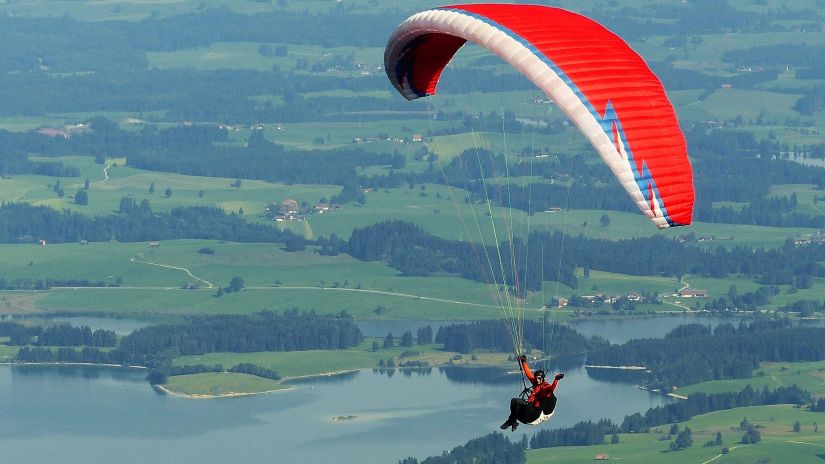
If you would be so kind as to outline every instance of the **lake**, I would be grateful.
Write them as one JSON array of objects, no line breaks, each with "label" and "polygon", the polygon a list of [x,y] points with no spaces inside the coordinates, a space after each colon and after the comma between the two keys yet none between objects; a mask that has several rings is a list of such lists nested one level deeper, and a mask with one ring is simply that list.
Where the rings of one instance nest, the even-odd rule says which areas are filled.
[{"label": "lake", "polygon": [[[0,450],[4,462],[57,462],[69,464],[172,462],[179,463],[321,463],[334,456],[336,464],[395,463],[407,456],[425,458],[495,430],[506,417],[509,399],[521,389],[519,376],[494,369],[454,368],[385,373],[368,370],[339,376],[307,379],[295,383],[291,390],[249,397],[206,400],[193,400],[157,394],[144,379],[144,370],[85,366],[5,366],[0,366],[0,432]],[[591,379],[583,367],[570,369],[558,388],[559,406],[554,419],[541,427],[568,426],[585,419],[609,418],[619,421],[626,415],[665,403],[668,398],[637,389],[631,384]],[[511,438],[534,434],[539,427],[523,426]],[[356,416],[351,420],[332,420],[339,416]]]},{"label": "lake", "polygon": [[[327,463],[332,455],[336,464],[395,463],[406,457],[425,458],[497,430],[506,417],[509,400],[522,389],[518,375],[491,368],[455,368],[384,373],[368,370],[337,376],[312,378],[294,382],[291,390],[249,397],[206,400],[193,400],[157,394],[144,379],[145,370],[86,366],[0,366],[0,454],[5,462],[56,462],[71,464],[171,462],[180,463]],[[529,437],[542,428],[565,427],[583,420],[607,418],[620,422],[627,415],[666,403],[671,399],[636,388],[629,372],[584,369],[578,359],[561,368],[567,375],[558,388],[559,406],[553,420],[539,427],[523,426],[511,438]],[[668,317],[630,320],[587,320],[570,324],[586,335],[601,335],[616,343],[632,338],[660,336],[681,323],[697,322],[714,326],[732,320],[709,317]],[[368,331],[401,333],[427,323],[405,321],[399,326],[379,324],[368,326]],[[353,420],[332,420],[339,416],[354,416]]]}]

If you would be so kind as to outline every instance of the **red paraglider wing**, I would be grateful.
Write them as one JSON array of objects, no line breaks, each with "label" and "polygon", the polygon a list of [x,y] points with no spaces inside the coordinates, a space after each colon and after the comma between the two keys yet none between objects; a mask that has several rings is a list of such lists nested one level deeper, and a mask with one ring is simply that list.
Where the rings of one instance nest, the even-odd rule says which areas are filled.
[{"label": "red paraglider wing", "polygon": [[385,53],[385,66],[388,77],[399,92],[409,100],[434,94],[442,71],[455,53],[468,40],[495,52],[544,91],[578,127],[596,149],[643,212],[660,228],[691,224],[694,199],[692,174],[685,141],[672,107],[660,82],[640,56],[620,38],[593,20],[562,9],[533,5],[477,4],[444,7],[416,14],[400,25],[389,40]]}]

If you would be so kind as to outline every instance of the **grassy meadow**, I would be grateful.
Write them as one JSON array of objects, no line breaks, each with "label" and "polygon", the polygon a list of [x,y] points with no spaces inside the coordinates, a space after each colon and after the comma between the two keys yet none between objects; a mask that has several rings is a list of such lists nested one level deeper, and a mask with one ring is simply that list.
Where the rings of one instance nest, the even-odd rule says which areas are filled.
[{"label": "grassy meadow", "polygon": [[[368,192],[366,205],[348,204],[330,214],[309,215],[307,221],[289,222],[280,224],[310,239],[333,234],[346,239],[354,228],[371,225],[386,220],[405,220],[421,225],[425,230],[442,238],[491,244],[508,236],[511,226],[513,234],[525,236],[529,231],[556,230],[572,235],[611,240],[663,234],[674,236],[690,231],[699,236],[712,236],[715,240],[708,245],[767,247],[781,246],[786,239],[809,236],[817,230],[808,228],[785,228],[743,225],[696,223],[689,229],[658,231],[640,213],[592,210],[575,210],[552,213],[539,212],[529,216],[524,212],[499,207],[465,203],[466,193],[449,185],[421,184]],[[91,157],[72,156],[55,159],[82,171],[79,177],[59,178],[65,197],[60,199],[54,190],[57,179],[45,176],[28,175],[0,178],[0,201],[15,201],[47,206],[60,210],[67,209],[91,216],[111,214],[117,210],[122,197],[132,197],[137,202],[148,200],[153,210],[161,212],[177,207],[196,206],[218,207],[229,213],[242,211],[246,220],[256,222],[266,221],[266,209],[269,204],[290,198],[313,205],[323,198],[330,198],[340,192],[340,187],[324,185],[291,185],[243,179],[240,189],[231,186],[237,179],[193,176],[146,171],[124,166],[124,159],[112,159],[105,165],[95,163]],[[817,192],[808,186],[777,186],[776,195],[798,193],[800,213],[822,214],[813,200]],[[88,205],[76,205],[71,197],[83,186],[87,178],[90,184]],[[610,226],[599,225],[602,214],[610,217]],[[166,188],[171,190],[171,196],[165,196]],[[148,191],[154,183],[154,194]],[[491,185],[503,180],[491,180]]]},{"label": "grassy meadow", "polygon": [[[641,464],[666,462],[677,464],[716,463],[739,464],[760,462],[803,463],[819,462],[825,446],[825,430],[814,432],[814,424],[822,421],[823,415],[787,405],[739,408],[709,413],[679,424],[679,430],[688,427],[692,430],[693,446],[681,451],[669,451],[668,446],[674,437],[660,441],[660,437],[667,436],[668,425],[659,427],[657,432],[619,435],[619,443],[580,447],[562,447],[532,450],[528,450],[528,464],[574,463],[592,463],[597,454],[608,454],[611,461],[616,460]],[[759,428],[762,438],[760,443],[753,445],[743,445],[739,443],[744,433],[738,426],[744,418]],[[704,447],[704,443],[714,440],[717,432],[722,432],[723,446]],[[792,432],[793,423],[797,421],[802,425],[800,433]],[[730,450],[728,454],[721,454],[724,446]],[[608,435],[605,442],[611,441]]]},{"label": "grassy meadow", "polygon": [[197,397],[228,396],[261,393],[289,388],[276,381],[248,374],[224,372],[226,373],[204,373],[170,377],[164,387],[174,393]]},{"label": "grassy meadow", "polygon": [[817,396],[825,395],[825,361],[815,361],[817,362],[775,363],[762,363],[760,368],[754,370],[752,378],[710,381],[685,387],[678,390],[678,394],[688,396],[695,392],[714,393],[740,391],[747,385],[751,385],[755,389],[760,389],[766,386],[771,389],[795,384]]}]

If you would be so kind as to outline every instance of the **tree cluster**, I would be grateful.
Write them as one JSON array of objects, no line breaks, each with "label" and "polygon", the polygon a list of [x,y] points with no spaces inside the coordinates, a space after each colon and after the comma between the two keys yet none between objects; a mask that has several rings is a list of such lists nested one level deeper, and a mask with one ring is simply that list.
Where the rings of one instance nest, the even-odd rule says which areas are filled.
[{"label": "tree cluster", "polygon": [[519,442],[514,443],[500,433],[493,433],[482,437],[470,440],[465,444],[457,447],[448,452],[446,451],[440,456],[433,456],[420,461],[412,457],[401,460],[398,464],[509,464],[524,464],[526,460],[525,447],[523,443]]},{"label": "tree cluster", "polygon": [[740,429],[744,431],[744,434],[741,440],[741,444],[755,444],[761,442],[761,434],[755,425],[751,424],[745,417],[740,424]]},{"label": "tree cluster", "polygon": [[550,430],[546,429],[537,432],[530,440],[530,447],[534,449],[567,446],[581,446],[600,445],[605,443],[605,435],[612,434],[618,430],[617,426],[607,419],[603,419],[596,422],[590,421],[582,421],[570,427],[558,428]]},{"label": "tree cluster", "polygon": [[103,347],[116,347],[117,339],[115,332],[111,330],[99,329],[92,331],[88,326],[76,327],[66,323],[62,323],[44,329],[42,334],[38,336],[37,344],[43,346],[80,346]]},{"label": "tree cluster", "polygon": [[[453,351],[463,353],[468,353],[476,349],[487,349],[506,352],[512,352],[513,341],[507,327],[499,321],[495,320],[489,321],[477,321],[465,324],[454,324],[440,327],[436,335],[435,342],[444,344],[445,351]],[[525,346],[527,350],[534,348],[544,351],[551,350],[554,355],[574,354],[604,347],[606,343],[602,340],[593,338],[589,339],[563,324],[543,324],[537,321],[525,320],[522,327]]]},{"label": "tree cluster", "polygon": [[237,373],[244,373],[274,380],[280,380],[281,378],[277,372],[269,368],[263,367],[250,363],[241,363],[234,366],[227,371]]}]

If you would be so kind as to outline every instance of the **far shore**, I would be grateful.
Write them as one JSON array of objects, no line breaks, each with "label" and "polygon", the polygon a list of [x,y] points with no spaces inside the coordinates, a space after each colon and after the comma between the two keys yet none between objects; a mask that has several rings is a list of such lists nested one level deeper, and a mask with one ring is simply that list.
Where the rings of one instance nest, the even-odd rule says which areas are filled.
[{"label": "far shore", "polygon": [[149,369],[145,366],[133,365],[109,364],[73,362],[30,362],[11,362],[5,361],[0,363],[0,365],[36,365],[59,366],[84,366],[107,367],[129,368],[136,369]]},{"label": "far shore", "polygon": [[641,366],[620,366],[598,365],[585,365],[584,368],[608,369],[629,370],[648,370],[648,368]]}]

